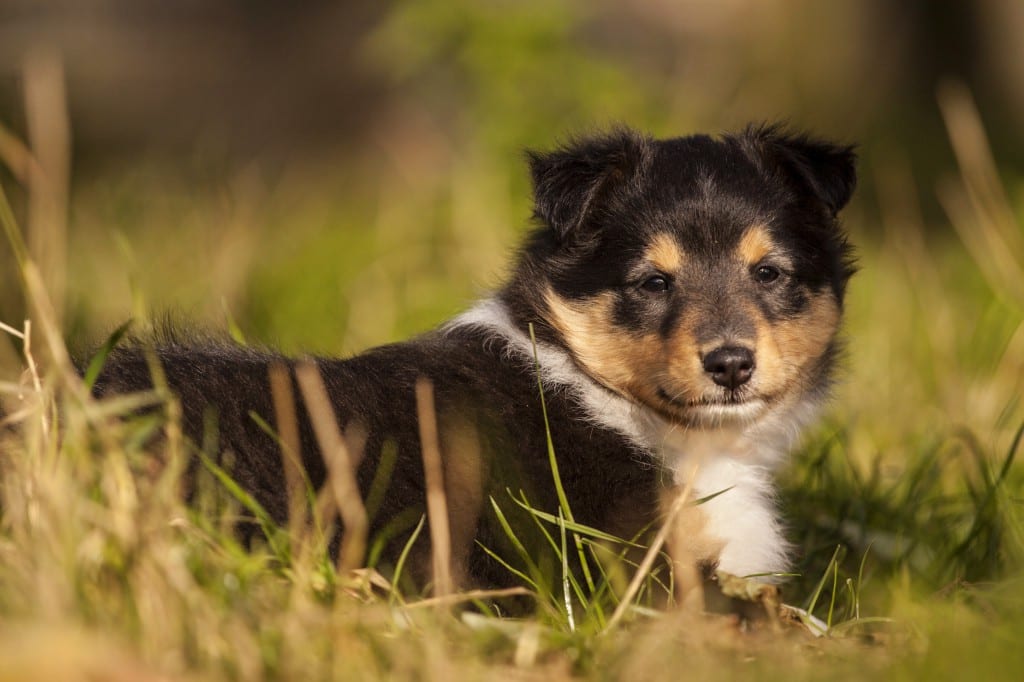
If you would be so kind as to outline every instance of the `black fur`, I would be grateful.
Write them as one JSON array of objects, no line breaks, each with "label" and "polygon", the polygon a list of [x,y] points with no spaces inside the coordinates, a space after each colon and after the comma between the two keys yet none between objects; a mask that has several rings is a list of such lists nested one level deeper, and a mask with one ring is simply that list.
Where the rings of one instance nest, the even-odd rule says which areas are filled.
[{"label": "black fur", "polygon": [[[433,381],[440,419],[455,414],[470,420],[478,430],[486,474],[482,500],[492,495],[509,518],[517,521],[521,536],[528,539],[533,524],[510,499],[509,492],[524,491],[530,504],[553,513],[559,506],[547,457],[547,445],[536,377],[528,359],[509,359],[507,344],[470,328],[443,334],[434,332],[409,342],[377,348],[348,360],[316,359],[340,426],[359,422],[370,433],[357,477],[363,491],[368,491],[386,440],[397,445],[398,459],[381,507],[371,522],[371,538],[404,511],[413,508],[425,512],[424,483],[414,392],[418,376]],[[163,345],[158,354],[170,388],[181,398],[184,431],[199,443],[210,408],[215,408],[221,449],[233,453],[232,475],[280,523],[287,521],[288,507],[280,447],[248,414],[254,412],[270,425],[275,421],[267,371],[274,362],[295,363],[276,354],[227,345],[206,344],[201,346]],[[578,522],[598,528],[617,529],[630,538],[655,519],[659,483],[657,472],[644,454],[620,435],[597,428],[579,419],[575,406],[562,392],[546,394],[550,430],[570,505]],[[151,386],[147,364],[138,348],[115,351],[94,388],[97,395],[137,391]],[[305,406],[297,400],[303,464],[315,489],[325,484],[326,471]],[[468,577],[473,585],[512,585],[513,576],[475,545],[469,548]],[[516,554],[491,513],[483,513],[476,537],[481,544],[514,560]],[[421,584],[426,578],[428,543],[424,532],[412,568]],[[408,540],[411,524],[391,540],[385,560],[394,560]],[[540,557],[544,546],[528,542]],[[557,566],[548,566],[551,576],[557,575]]]}]

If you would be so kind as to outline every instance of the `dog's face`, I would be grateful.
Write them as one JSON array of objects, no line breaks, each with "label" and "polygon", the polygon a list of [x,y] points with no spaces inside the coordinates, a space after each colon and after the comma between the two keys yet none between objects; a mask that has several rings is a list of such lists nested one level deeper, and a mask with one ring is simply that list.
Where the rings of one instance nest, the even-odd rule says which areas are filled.
[{"label": "dog's face", "polygon": [[534,273],[542,276],[540,315],[588,374],[610,389],[687,426],[707,427],[757,421],[765,413],[824,392],[833,363],[845,285],[852,271],[848,247],[835,218],[853,191],[855,177],[851,150],[762,128],[717,140],[699,136],[654,142],[627,131],[578,142],[554,153],[531,156],[537,215],[547,226],[528,248]]}]

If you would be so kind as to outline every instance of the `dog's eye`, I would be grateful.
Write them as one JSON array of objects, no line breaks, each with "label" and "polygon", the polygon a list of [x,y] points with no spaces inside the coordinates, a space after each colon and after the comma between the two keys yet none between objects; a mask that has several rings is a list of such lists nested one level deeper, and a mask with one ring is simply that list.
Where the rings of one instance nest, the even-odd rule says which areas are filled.
[{"label": "dog's eye", "polygon": [[642,283],[641,288],[645,291],[655,293],[667,291],[670,287],[669,281],[663,276],[657,275],[649,278]]},{"label": "dog's eye", "polygon": [[759,265],[754,271],[754,277],[757,282],[764,284],[773,282],[779,278],[781,274],[780,270],[778,268],[768,265]]}]

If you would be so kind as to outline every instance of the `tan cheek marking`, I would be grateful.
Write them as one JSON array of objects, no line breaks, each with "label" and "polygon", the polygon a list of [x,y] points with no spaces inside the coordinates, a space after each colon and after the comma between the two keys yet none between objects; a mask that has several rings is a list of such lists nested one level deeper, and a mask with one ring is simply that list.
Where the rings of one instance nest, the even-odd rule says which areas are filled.
[{"label": "tan cheek marking", "polygon": [[692,332],[698,324],[693,313],[681,315],[674,332],[670,338],[668,364],[671,387],[664,387],[673,391],[672,398],[684,402],[696,399],[701,395],[704,389],[704,373],[700,358],[700,348]]},{"label": "tan cheek marking", "polygon": [[599,382],[619,393],[637,395],[650,381],[650,369],[656,366],[661,355],[660,345],[655,335],[636,335],[623,330],[614,324],[612,312],[615,297],[609,292],[584,301],[570,303],[556,294],[549,288],[543,295],[550,315],[548,322],[559,331],[578,362]]},{"label": "tan cheek marking", "polygon": [[839,325],[840,313],[837,303],[831,294],[819,294],[812,298],[806,314],[778,326],[776,333],[783,357],[792,360],[815,359],[821,355],[834,337]]},{"label": "tan cheek marking", "polygon": [[796,378],[801,369],[821,357],[839,329],[840,313],[837,303],[831,294],[823,293],[813,297],[805,313],[794,319],[770,325],[762,316],[757,321],[758,335],[757,364],[762,388],[770,393],[785,387]]},{"label": "tan cheek marking", "polygon": [[603,294],[584,302],[568,302],[549,289],[544,296],[550,315],[549,323],[560,332],[577,361],[599,382],[621,394],[660,408],[665,404],[657,389],[666,390],[672,399],[684,403],[699,397],[705,389],[698,347],[690,331],[695,324],[695,320],[681,319],[676,332],[666,343],[658,334],[634,334],[617,327],[613,321],[612,309],[614,302],[613,294]]},{"label": "tan cheek marking", "polygon": [[774,244],[765,227],[758,225],[748,228],[736,248],[736,253],[743,262],[753,265],[759,262],[773,250]]},{"label": "tan cheek marking", "polygon": [[774,393],[787,383],[789,372],[783,362],[781,351],[775,336],[777,330],[767,323],[765,319],[759,316],[755,322],[757,332],[756,367],[754,376],[760,389],[768,393]]},{"label": "tan cheek marking", "polygon": [[666,273],[676,272],[682,269],[685,261],[684,254],[676,241],[669,235],[662,233],[655,238],[645,252],[645,258],[659,270]]}]

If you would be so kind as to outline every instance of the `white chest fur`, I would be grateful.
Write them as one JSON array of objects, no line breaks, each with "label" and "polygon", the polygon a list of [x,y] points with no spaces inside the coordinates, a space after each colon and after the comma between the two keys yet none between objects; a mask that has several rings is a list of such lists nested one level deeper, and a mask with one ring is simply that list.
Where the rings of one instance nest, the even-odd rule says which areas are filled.
[{"label": "white chest fur", "polygon": [[690,487],[692,500],[704,500],[698,507],[705,522],[703,533],[717,541],[717,555],[693,557],[698,560],[717,564],[718,568],[733,575],[743,576],[779,573],[787,570],[789,546],[784,538],[774,503],[774,490],[769,462],[765,461],[767,453],[754,447],[743,434],[701,431],[680,433],[668,438],[658,453],[675,477],[675,481],[680,488]]}]

